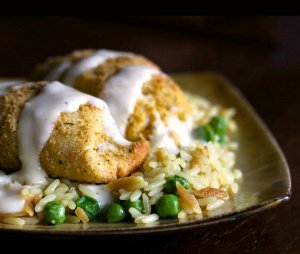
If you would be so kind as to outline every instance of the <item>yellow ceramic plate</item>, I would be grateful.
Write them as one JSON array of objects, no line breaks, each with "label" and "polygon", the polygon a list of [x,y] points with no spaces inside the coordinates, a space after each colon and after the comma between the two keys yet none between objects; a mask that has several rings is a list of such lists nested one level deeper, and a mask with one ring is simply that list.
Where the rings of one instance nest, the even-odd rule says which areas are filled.
[{"label": "yellow ceramic plate", "polygon": [[56,226],[38,225],[12,226],[13,225],[0,224],[0,231],[15,231],[27,233],[51,234],[90,235],[107,235],[130,234],[150,233],[180,230],[196,227],[201,227],[211,224],[234,219],[254,213],[276,205],[283,201],[288,200],[290,196],[291,183],[289,171],[285,158],[274,138],[270,132],[245,99],[228,81],[218,74],[212,73],[188,73],[173,75],[174,79],[178,82],[185,91],[207,98],[214,103],[222,105],[226,107],[233,107],[237,110],[236,119],[239,129],[238,133],[235,138],[239,142],[240,146],[237,155],[237,162],[236,167],[243,170],[243,179],[240,185],[240,191],[221,208],[213,211],[210,218],[199,220],[196,219],[185,222],[180,222],[177,220],[164,220],[155,225],[147,226],[142,226],[131,223],[110,224],[102,223],[91,223],[87,225],[79,224],[64,224]]}]

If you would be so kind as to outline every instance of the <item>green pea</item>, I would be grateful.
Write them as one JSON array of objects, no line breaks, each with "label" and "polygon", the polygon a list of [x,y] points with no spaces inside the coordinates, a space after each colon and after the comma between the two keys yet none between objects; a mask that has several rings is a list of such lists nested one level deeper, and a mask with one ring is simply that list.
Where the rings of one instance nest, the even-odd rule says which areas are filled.
[{"label": "green pea", "polygon": [[126,216],[126,214],[125,209],[119,204],[115,203],[111,205],[110,206],[107,211],[107,219],[109,223],[115,223],[120,222],[124,220]]},{"label": "green pea", "polygon": [[220,135],[222,136],[218,136],[218,141],[221,145],[225,145],[227,143],[227,139],[225,135]]},{"label": "green pea", "polygon": [[126,200],[123,204],[123,206],[127,214],[130,213],[128,212],[131,207],[134,208],[139,211],[142,212],[144,208],[143,205],[143,203],[141,199],[139,199],[133,202],[129,200]]},{"label": "green pea", "polygon": [[218,142],[222,144],[224,144],[226,142],[225,135],[226,137],[227,125],[225,118],[221,116],[216,116],[212,118],[209,124],[211,126],[218,137]]},{"label": "green pea", "polygon": [[178,198],[175,195],[171,194],[165,194],[167,195],[163,195],[158,201],[156,205],[156,209],[158,214],[161,218],[173,218],[177,216],[180,211],[180,206]]},{"label": "green pea", "polygon": [[86,196],[80,196],[76,201],[76,205],[84,210],[88,217],[90,221],[92,221],[96,219],[99,216],[100,212],[100,207],[98,202],[94,199],[90,197]]},{"label": "green pea", "polygon": [[221,116],[216,116],[212,118],[209,124],[210,124],[212,128],[213,128],[218,135],[222,135],[226,133],[227,126],[225,118]]},{"label": "green pea", "polygon": [[223,145],[226,143],[226,139],[227,123],[225,118],[221,116],[214,116],[210,121],[208,124],[202,126],[196,130],[198,132],[198,136],[205,141],[209,142],[210,141],[216,141]]},{"label": "green pea", "polygon": [[65,211],[65,207],[60,203],[56,201],[52,201],[47,203],[44,209],[44,219],[48,224],[55,225],[60,224],[64,222],[66,218]]},{"label": "green pea", "polygon": [[189,183],[185,178],[175,175],[174,175],[166,178],[166,182],[164,188],[165,192],[170,194],[174,194],[177,195],[177,192],[176,181],[180,183],[185,189],[189,189],[190,188],[190,184]]},{"label": "green pea", "polygon": [[207,124],[203,126],[199,129],[199,134],[198,132],[199,137],[205,141],[214,141],[216,137],[216,135],[213,128],[208,124]]}]

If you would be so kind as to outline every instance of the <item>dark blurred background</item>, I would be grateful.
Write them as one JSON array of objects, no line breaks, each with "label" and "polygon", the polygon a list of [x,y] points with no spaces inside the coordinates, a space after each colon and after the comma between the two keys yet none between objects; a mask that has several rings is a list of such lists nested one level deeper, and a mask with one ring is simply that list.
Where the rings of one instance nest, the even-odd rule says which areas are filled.
[{"label": "dark blurred background", "polygon": [[[149,246],[149,251],[170,250],[192,253],[204,250],[215,253],[299,253],[300,241],[300,149],[300,98],[300,17],[226,16],[197,16],[147,17],[143,16],[133,17],[122,16],[112,17],[86,17],[73,16],[69,17],[0,17],[0,77],[27,76],[35,64],[52,55],[64,54],[78,48],[104,48],[131,51],[145,55],[163,68],[168,73],[191,71],[218,71],[231,80],[246,96],[267,124],[281,145],[291,168],[293,183],[293,193],[292,200],[274,209],[247,219],[220,225],[206,231],[195,230],[191,233],[184,233],[155,239],[155,243]],[[130,247],[131,241],[122,241],[122,245],[111,246],[112,250],[119,251]],[[139,242],[146,245],[147,237]],[[105,244],[112,244],[109,240]]]},{"label": "dark blurred background", "polygon": [[[132,51],[145,55],[157,63],[167,72],[196,71],[211,70],[220,72],[224,74],[246,93],[253,103],[264,103],[263,96],[270,97],[274,91],[274,80],[282,85],[277,87],[279,96],[274,96],[279,103],[284,103],[288,94],[298,86],[299,77],[297,73],[300,65],[300,17],[279,17],[219,16],[181,17],[177,16],[169,17],[130,17],[121,16],[117,17],[0,17],[0,76],[27,76],[34,65],[49,56],[67,53],[74,49],[85,48],[103,48]],[[254,84],[261,84],[264,88],[265,93],[259,92],[253,89]],[[270,111],[272,116],[276,112]]]},{"label": "dark blurred background", "polygon": [[[231,75],[249,68],[251,64],[258,61],[263,65],[272,65],[280,69],[286,69],[296,65],[300,50],[298,46],[300,39],[298,34],[300,27],[298,17],[249,17],[241,16],[221,17],[177,17],[171,17],[34,17],[0,17],[0,31],[1,75],[27,75],[33,65],[50,55],[63,54],[77,48],[105,48],[134,51],[146,55],[158,63],[167,71],[185,71],[209,69],[227,72]],[[241,66],[237,71],[236,66]]]}]

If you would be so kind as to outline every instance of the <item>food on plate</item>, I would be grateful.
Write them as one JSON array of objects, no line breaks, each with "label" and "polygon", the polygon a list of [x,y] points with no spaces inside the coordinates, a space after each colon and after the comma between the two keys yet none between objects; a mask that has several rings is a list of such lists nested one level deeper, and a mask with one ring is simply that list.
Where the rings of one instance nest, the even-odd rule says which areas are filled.
[{"label": "food on plate", "polygon": [[[33,84],[27,85],[22,86],[24,87],[18,87],[16,83],[12,82],[4,83],[6,84],[1,83],[0,88],[1,95],[0,98],[0,127],[1,125],[0,134],[0,168],[6,172],[10,173],[17,170],[21,167],[21,163],[19,158],[19,154],[17,142],[17,136],[18,122],[19,118],[22,108],[26,102],[32,97],[36,95],[42,88],[45,83],[41,82]],[[10,89],[10,87],[15,87]],[[6,89],[9,89],[7,92]]]},{"label": "food on plate", "polygon": [[187,101],[187,97],[176,83],[167,75],[160,71],[158,67],[147,59],[141,56],[131,53],[106,50],[99,50],[97,51],[76,51],[66,56],[62,57],[51,58],[36,67],[33,76],[35,80],[46,79],[57,79],[64,83],[77,89],[102,99],[108,104],[109,109],[121,132],[126,138],[132,141],[136,141],[142,139],[150,140],[153,145],[164,147],[172,151],[178,152],[177,146],[185,146],[189,144],[191,140],[189,136],[192,126],[190,114],[191,108]]},{"label": "food on plate", "polygon": [[[99,99],[75,90],[58,82],[36,82],[38,83],[9,84],[2,85],[2,93],[0,97],[1,113],[0,121],[1,125],[0,134],[2,149],[0,155],[0,168],[8,174],[0,173],[0,217],[7,217],[23,215],[32,215],[39,210],[38,205],[42,206],[41,202],[43,195],[41,191],[43,188],[46,193],[50,192],[48,184],[52,182],[51,178],[65,178],[83,183],[104,183],[115,180],[119,177],[124,177],[141,167],[148,153],[149,145],[147,141],[130,142],[122,137],[113,119],[110,114],[105,102]],[[79,196],[73,191],[67,194],[72,188],[64,184],[60,184],[59,179],[50,189],[60,188],[61,196],[66,195],[72,198]],[[45,212],[46,222],[57,206],[53,205],[49,213]],[[58,197],[56,193],[46,197],[48,201],[57,201],[53,196]],[[77,200],[76,207],[80,207]],[[37,207],[33,208],[36,203]]]},{"label": "food on plate", "polygon": [[176,219],[183,221],[193,218],[199,219],[209,216],[211,211],[226,204],[239,191],[239,182],[242,177],[242,171],[235,167],[236,151],[238,144],[233,140],[237,127],[233,117],[235,113],[234,109],[213,104],[204,98],[186,93],[154,63],[142,56],[131,53],[106,50],[79,50],[65,56],[52,58],[37,66],[33,75],[33,80],[48,80],[40,82],[20,84],[10,82],[0,85],[0,144],[3,148],[0,152],[0,193],[0,222],[19,225],[42,223],[53,225],[64,223],[85,223],[103,221],[110,223],[117,223],[125,221],[141,224],[155,223],[161,219]]},{"label": "food on plate", "polygon": [[117,178],[126,176],[141,166],[147,155],[149,148],[148,141],[140,141],[133,143],[126,140],[121,136],[104,102],[99,99],[89,96],[56,82],[49,83],[41,82],[10,88],[5,94],[0,97],[1,113],[0,124],[1,122],[0,142],[2,149],[0,153],[0,168],[9,173],[20,169],[22,164],[23,168],[42,167],[50,177],[64,177],[72,180],[93,183],[101,183],[108,182]]}]

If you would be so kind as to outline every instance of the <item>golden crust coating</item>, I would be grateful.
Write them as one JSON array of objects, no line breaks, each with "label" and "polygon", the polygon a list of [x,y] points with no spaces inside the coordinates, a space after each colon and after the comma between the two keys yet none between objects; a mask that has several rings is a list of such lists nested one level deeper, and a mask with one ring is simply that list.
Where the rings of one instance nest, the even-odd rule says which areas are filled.
[{"label": "golden crust coating", "polygon": [[162,121],[166,122],[169,117],[176,117],[182,121],[186,120],[187,115],[192,111],[188,103],[185,95],[177,84],[169,77],[165,75],[154,75],[152,79],[145,83],[142,88],[142,92],[146,99],[141,99],[137,101],[134,111],[128,120],[126,131],[126,136],[129,140],[134,141],[141,139],[149,139],[153,131],[157,113]]},{"label": "golden crust coating", "polygon": [[139,65],[148,66],[156,69],[160,68],[149,60],[141,56],[135,55],[133,56],[125,56],[109,59],[104,63],[91,70],[85,72],[80,75],[75,81],[74,88],[97,97],[99,97],[101,93],[103,85],[111,76],[115,75],[118,71],[127,66],[132,65]]},{"label": "golden crust coating", "polygon": [[[142,65],[149,66],[154,68],[159,69],[159,67],[145,57],[138,55],[134,55],[130,56],[122,56],[115,58],[109,58],[105,63],[100,65],[93,69],[85,72],[81,75],[75,80],[74,88],[94,96],[99,96],[102,86],[107,79],[112,76],[116,73],[121,69],[129,65]],[[50,71],[60,64],[68,62],[72,65],[76,63],[76,62],[92,55],[96,50],[87,49],[85,50],[76,50],[69,54],[64,56],[59,56],[51,57],[47,58],[44,62],[40,64],[35,67],[31,76],[31,80],[43,80],[47,75]],[[64,81],[63,80],[65,73],[64,71],[59,78],[60,81]]]},{"label": "golden crust coating", "polygon": [[17,132],[18,120],[23,107],[26,102],[40,91],[45,84],[45,82],[39,82],[37,83],[19,88],[10,88],[4,96],[0,96],[0,155],[0,169],[5,171],[6,173],[10,173],[17,170],[21,167],[21,163],[19,159],[18,153],[17,138]]},{"label": "golden crust coating", "polygon": [[[124,177],[141,167],[148,154],[150,147],[148,141],[141,141],[134,143],[130,146],[120,146],[102,132],[103,122],[101,110],[88,104],[82,106],[76,111],[72,113],[62,113],[55,124],[52,132],[40,155],[40,164],[51,177],[65,177],[72,180],[94,183],[105,183],[114,180],[118,177]],[[40,92],[46,82],[39,82],[34,84],[26,86],[16,89],[12,88],[4,95],[0,97],[0,127],[0,169],[4,170],[8,173],[15,171],[21,168],[21,163],[19,159],[17,136],[18,119],[25,102]],[[112,147],[116,149],[105,149],[105,147]]]},{"label": "golden crust coating", "polygon": [[[103,120],[101,116],[101,110],[88,104],[80,106],[78,111],[71,113],[62,113],[60,117],[57,121],[50,137],[43,149],[40,156],[41,165],[51,177],[64,177],[71,180],[93,183],[106,183],[116,179],[119,177],[123,177],[128,175],[140,167],[141,167],[148,153],[150,147],[148,141],[140,141],[128,147],[121,146],[115,143],[102,132],[104,118]],[[112,150],[106,150],[106,147],[112,147]]]},{"label": "golden crust coating", "polygon": [[74,63],[82,59],[91,55],[94,51],[95,50],[87,49],[85,50],[76,50],[67,55],[63,56],[59,56],[51,57],[47,58],[44,62],[40,64],[35,67],[32,74],[30,78],[30,80],[34,80],[36,81],[40,80],[44,80],[47,75],[51,70],[57,66],[62,63],[69,62]]}]

